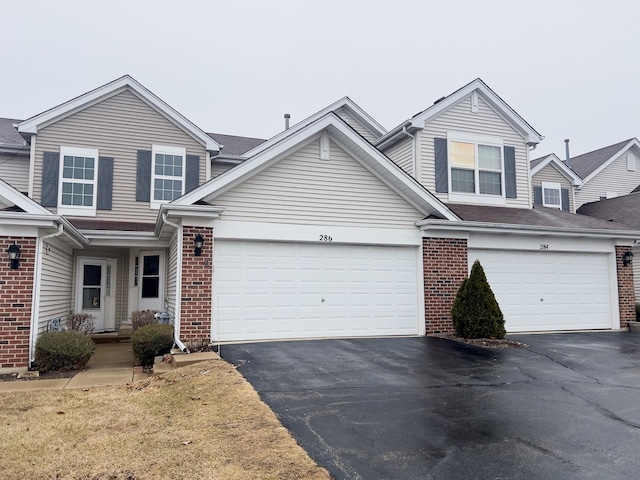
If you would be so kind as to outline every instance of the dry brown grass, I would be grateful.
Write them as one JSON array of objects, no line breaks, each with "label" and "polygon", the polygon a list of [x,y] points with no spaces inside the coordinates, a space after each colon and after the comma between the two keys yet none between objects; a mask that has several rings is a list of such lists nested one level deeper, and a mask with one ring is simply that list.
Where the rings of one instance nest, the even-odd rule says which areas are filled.
[{"label": "dry brown grass", "polygon": [[114,480],[171,479],[330,479],[328,473],[313,462],[239,373],[226,362],[219,360],[186,367],[146,381],[121,387],[27,393],[0,393],[0,453],[2,478],[57,479],[110,479]]}]

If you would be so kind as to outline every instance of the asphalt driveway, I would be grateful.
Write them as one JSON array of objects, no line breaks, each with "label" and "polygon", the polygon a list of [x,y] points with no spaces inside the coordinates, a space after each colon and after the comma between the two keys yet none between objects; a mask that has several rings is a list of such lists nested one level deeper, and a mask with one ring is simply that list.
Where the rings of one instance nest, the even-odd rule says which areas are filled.
[{"label": "asphalt driveway", "polygon": [[636,479],[640,473],[640,333],[616,332],[509,336],[529,344],[529,348],[500,350],[464,346],[439,338],[412,338],[333,340],[264,343],[222,346],[222,357],[235,364],[315,461],[329,470],[336,479]]}]

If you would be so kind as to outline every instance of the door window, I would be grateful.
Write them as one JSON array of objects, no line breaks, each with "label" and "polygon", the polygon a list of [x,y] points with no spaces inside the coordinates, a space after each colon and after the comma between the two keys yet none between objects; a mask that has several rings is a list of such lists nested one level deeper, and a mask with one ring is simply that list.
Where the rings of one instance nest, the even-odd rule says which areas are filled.
[{"label": "door window", "polygon": [[83,267],[83,283],[82,306],[83,310],[100,309],[101,307],[101,285],[102,267],[99,265],[89,265],[85,264]]},{"label": "door window", "polygon": [[141,294],[142,298],[159,298],[160,268],[160,256],[158,255],[143,256],[142,289]]}]

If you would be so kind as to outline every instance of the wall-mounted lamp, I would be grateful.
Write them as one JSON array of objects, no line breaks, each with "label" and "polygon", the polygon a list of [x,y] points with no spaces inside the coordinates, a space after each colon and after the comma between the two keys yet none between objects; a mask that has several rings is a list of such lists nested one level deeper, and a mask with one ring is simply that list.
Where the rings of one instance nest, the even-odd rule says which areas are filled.
[{"label": "wall-mounted lamp", "polygon": [[10,267],[11,265],[11,269],[18,269],[19,267],[19,260],[20,248],[15,243],[9,247],[7,251],[8,252],[8,256],[11,262]]},{"label": "wall-mounted lamp", "polygon": [[195,248],[194,252],[195,256],[201,256],[202,248],[204,241],[203,237],[199,232],[194,239]]},{"label": "wall-mounted lamp", "polygon": [[628,250],[624,253],[623,258],[623,266],[629,266],[631,263],[634,255],[633,254],[630,250]]}]

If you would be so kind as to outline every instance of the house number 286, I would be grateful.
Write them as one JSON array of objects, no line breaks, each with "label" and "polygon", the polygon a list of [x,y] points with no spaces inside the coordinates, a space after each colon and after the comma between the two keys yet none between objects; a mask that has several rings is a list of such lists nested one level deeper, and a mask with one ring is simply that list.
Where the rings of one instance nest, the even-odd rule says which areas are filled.
[{"label": "house number 286", "polygon": [[328,235],[319,234],[319,241],[322,242],[330,242],[332,241],[332,237]]}]

